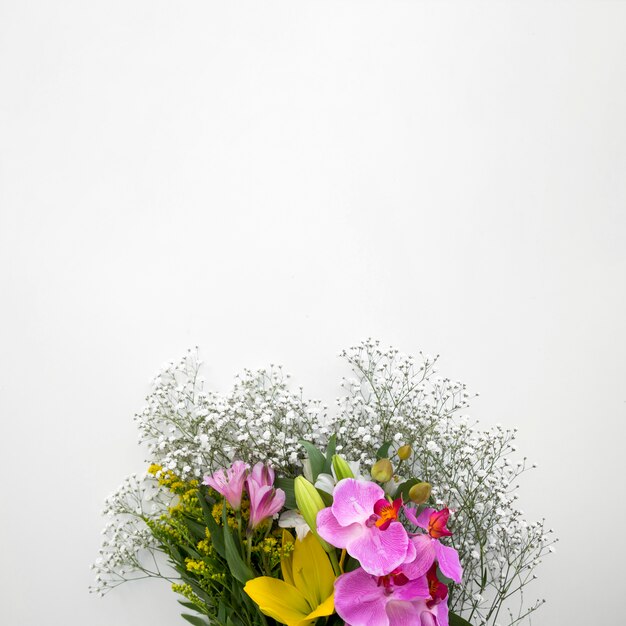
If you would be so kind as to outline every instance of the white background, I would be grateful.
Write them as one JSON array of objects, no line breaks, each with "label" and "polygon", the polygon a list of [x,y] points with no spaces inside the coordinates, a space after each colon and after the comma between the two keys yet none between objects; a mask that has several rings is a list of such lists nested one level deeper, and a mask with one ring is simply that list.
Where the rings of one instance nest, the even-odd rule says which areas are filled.
[{"label": "white background", "polygon": [[524,483],[523,508],[531,519],[544,515],[562,538],[557,553],[544,563],[534,592],[550,601],[533,622],[536,626],[617,624],[623,611],[624,505],[625,330],[626,2],[344,2],[0,1],[0,6],[0,414],[1,418],[0,623],[4,626],[168,626],[178,623],[176,599],[163,582],[129,585],[100,600],[86,593],[100,537],[102,500],[128,473],[144,469],[131,415],[141,407],[149,379],[162,362],[199,343],[211,385],[226,390],[236,370],[281,361],[313,395],[333,399],[343,369],[335,354],[368,334],[408,351],[440,352],[442,371],[481,392],[470,413],[486,422],[520,427],[519,448],[540,466]]}]

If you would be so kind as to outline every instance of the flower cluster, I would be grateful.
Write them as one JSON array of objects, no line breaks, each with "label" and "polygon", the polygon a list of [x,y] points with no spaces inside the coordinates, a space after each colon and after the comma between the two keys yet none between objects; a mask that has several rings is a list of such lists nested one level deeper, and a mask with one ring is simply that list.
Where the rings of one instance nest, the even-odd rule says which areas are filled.
[{"label": "flower cluster", "polygon": [[[333,504],[319,512],[317,519],[317,530],[320,536],[334,546],[343,549],[360,563],[360,567],[342,575],[336,581],[335,606],[340,617],[353,626],[368,626],[372,624],[383,626],[401,626],[408,623],[425,626],[448,626],[447,587],[437,576],[437,567],[445,578],[460,584],[462,577],[462,568],[455,550],[442,544],[439,540],[452,534],[446,527],[450,511],[425,508],[417,515],[415,509],[404,505],[401,497],[390,502],[385,496],[384,490],[374,482],[346,478],[339,482],[333,491]],[[426,533],[409,532],[399,518],[402,508],[411,527],[424,529]]]},{"label": "flower cluster", "polygon": [[267,518],[271,518],[281,510],[285,503],[285,492],[281,489],[274,489],[275,472],[272,468],[259,462],[249,472],[249,466],[241,461],[235,461],[230,468],[217,470],[213,475],[204,477],[203,484],[210,486],[225,498],[234,511],[240,512],[245,485],[248,494],[250,511],[249,518],[249,529],[253,530],[260,526]]},{"label": "flower cluster", "polygon": [[[288,375],[276,366],[254,372],[245,370],[227,395],[206,390],[196,350],[188,352],[180,361],[167,363],[154,380],[144,408],[136,417],[141,442],[147,447],[150,468],[143,476],[132,475],[106,502],[107,523],[96,569],[95,591],[102,593],[134,578],[155,577],[169,580],[186,605],[216,624],[226,623],[229,611],[236,610],[244,626],[278,623],[308,624],[323,616],[329,623],[446,626],[449,611],[477,626],[521,624],[542,602],[524,604],[522,591],[536,578],[535,569],[556,541],[542,522],[528,523],[516,505],[518,478],[532,466],[515,456],[515,431],[498,427],[483,431],[464,414],[471,397],[465,385],[437,375],[438,358],[405,356],[370,339],[341,353],[352,373],[342,381],[343,393],[332,414],[322,402],[305,399],[302,390],[291,391]],[[296,529],[296,539],[284,528]]]},{"label": "flower cluster", "polygon": [[[536,578],[534,569],[553,548],[555,540],[543,521],[528,523],[516,505],[518,478],[531,467],[525,458],[515,459],[515,430],[507,430],[500,426],[486,430],[480,428],[464,413],[472,397],[464,383],[439,376],[437,371],[438,357],[421,356],[419,360],[391,348],[382,348],[378,341],[369,340],[342,352],[342,356],[351,366],[352,376],[343,380],[344,395],[337,401],[338,412],[331,420],[331,427],[338,435],[338,450],[348,449],[354,458],[370,463],[375,457],[377,448],[383,441],[408,442],[416,453],[397,470],[401,474],[414,475],[433,484],[433,498],[436,506],[447,506],[455,510],[453,545],[458,551],[466,573],[464,584],[457,589],[450,600],[450,607],[480,624],[520,623],[542,604],[542,599],[526,606],[521,592]],[[508,622],[504,622],[503,612],[508,612]]]}]

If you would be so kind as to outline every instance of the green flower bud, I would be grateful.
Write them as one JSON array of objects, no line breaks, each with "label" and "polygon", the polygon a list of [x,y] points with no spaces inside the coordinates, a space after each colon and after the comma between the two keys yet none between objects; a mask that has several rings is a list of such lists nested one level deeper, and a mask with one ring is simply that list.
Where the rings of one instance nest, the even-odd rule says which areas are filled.
[{"label": "green flower bud", "polygon": [[335,549],[318,536],[316,522],[317,514],[326,507],[319,493],[313,484],[307,480],[304,476],[299,476],[295,478],[294,487],[296,502],[299,510],[312,532],[318,539],[324,550],[329,553]]},{"label": "green flower bud", "polygon": [[371,473],[372,476],[377,482],[384,483],[388,482],[392,477],[394,472],[392,464],[388,458],[384,458],[379,460],[372,466]]},{"label": "green flower bud", "polygon": [[429,498],[431,494],[432,486],[427,482],[419,482],[411,487],[409,491],[409,497],[414,503],[418,504],[422,504],[426,502]]},{"label": "green flower bud", "polygon": [[412,452],[412,447],[409,445],[403,445],[398,449],[397,453],[399,458],[403,461],[407,460],[411,457],[413,450]]},{"label": "green flower bud", "polygon": [[332,463],[336,479],[339,481],[345,478],[354,478],[354,474],[346,460],[342,457],[338,455],[334,455],[332,459]]}]

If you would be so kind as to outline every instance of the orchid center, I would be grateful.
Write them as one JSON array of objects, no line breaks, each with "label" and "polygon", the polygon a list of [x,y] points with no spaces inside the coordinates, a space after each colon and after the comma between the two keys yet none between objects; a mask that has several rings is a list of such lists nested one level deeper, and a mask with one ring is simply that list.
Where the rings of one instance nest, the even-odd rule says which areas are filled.
[{"label": "orchid center", "polygon": [[394,587],[402,586],[408,583],[409,580],[405,574],[398,568],[387,575],[378,578],[378,587],[383,586],[387,595],[393,593]]},{"label": "orchid center", "polygon": [[447,527],[447,523],[449,518],[449,509],[445,508],[440,511],[433,512],[429,520],[427,530],[432,539],[439,539],[442,537],[448,537],[453,535]]},{"label": "orchid center", "polygon": [[448,594],[448,587],[437,578],[437,565],[435,562],[427,573],[427,580],[429,591],[431,598],[427,605],[433,606],[445,600]]},{"label": "orchid center", "polygon": [[390,502],[384,499],[381,499],[376,502],[374,506],[374,513],[376,517],[375,524],[380,530],[386,530],[392,522],[398,520],[399,511],[402,505],[402,499],[400,497],[394,501]]}]

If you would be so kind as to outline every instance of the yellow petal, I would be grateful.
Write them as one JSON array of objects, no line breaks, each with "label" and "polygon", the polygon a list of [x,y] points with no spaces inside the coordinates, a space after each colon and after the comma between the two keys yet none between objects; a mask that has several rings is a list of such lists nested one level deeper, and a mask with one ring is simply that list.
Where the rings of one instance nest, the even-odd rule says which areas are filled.
[{"label": "yellow petal", "polygon": [[293,544],[295,540],[292,534],[288,530],[283,530],[282,537],[282,544],[283,550],[281,553],[281,570],[284,581],[293,586],[295,586],[292,572],[293,556],[293,551],[289,550],[286,556],[284,550],[286,546]]},{"label": "yellow petal", "polygon": [[311,610],[309,605],[303,594],[294,587],[278,579],[266,576],[253,579],[246,583],[244,590],[259,607],[263,614],[267,615],[288,626],[295,626],[305,619]]},{"label": "yellow petal", "polygon": [[295,586],[307,599],[311,607],[317,607],[325,601],[333,592],[335,576],[328,557],[316,536],[309,532],[303,541],[296,540],[293,555],[293,578]]},{"label": "yellow petal", "polygon": [[328,598],[316,609],[312,612],[303,620],[296,625],[298,626],[307,626],[317,619],[317,618],[332,615],[334,612],[334,594]]}]

